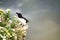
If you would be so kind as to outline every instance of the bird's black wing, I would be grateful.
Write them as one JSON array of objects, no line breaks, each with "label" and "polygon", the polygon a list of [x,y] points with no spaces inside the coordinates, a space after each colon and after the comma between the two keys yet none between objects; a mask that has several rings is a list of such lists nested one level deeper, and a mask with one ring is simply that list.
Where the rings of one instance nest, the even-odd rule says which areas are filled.
[{"label": "bird's black wing", "polygon": [[19,18],[24,18],[22,19],[26,20],[26,23],[30,22],[24,17],[23,17],[21,13],[17,13],[16,11],[16,15],[17,14]]}]

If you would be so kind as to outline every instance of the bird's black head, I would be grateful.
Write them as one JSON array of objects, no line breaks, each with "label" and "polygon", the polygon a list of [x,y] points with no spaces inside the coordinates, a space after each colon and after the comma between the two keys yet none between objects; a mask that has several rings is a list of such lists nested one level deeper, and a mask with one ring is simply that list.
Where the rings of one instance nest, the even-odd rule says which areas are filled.
[{"label": "bird's black head", "polygon": [[16,15],[17,14],[19,18],[22,18],[22,14],[21,13],[17,13],[16,11]]},{"label": "bird's black head", "polygon": [[17,14],[19,18],[24,18],[22,19],[26,20],[26,23],[30,22],[24,17],[23,17],[21,13],[16,12],[16,14]]}]

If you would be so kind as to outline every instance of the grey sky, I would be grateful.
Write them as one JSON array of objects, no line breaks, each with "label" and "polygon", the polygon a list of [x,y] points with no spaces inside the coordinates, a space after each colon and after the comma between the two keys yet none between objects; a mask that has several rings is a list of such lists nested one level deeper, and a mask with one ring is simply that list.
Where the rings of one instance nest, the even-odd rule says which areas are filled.
[{"label": "grey sky", "polygon": [[0,0],[0,8],[5,9],[10,8],[12,10],[12,14],[14,14],[14,16],[17,9],[19,13],[21,11],[24,16],[28,19],[29,19],[30,22],[28,23],[29,25],[28,33],[27,38],[26,40],[59,40],[59,34],[60,36],[58,29],[59,31],[60,23],[60,0]]}]

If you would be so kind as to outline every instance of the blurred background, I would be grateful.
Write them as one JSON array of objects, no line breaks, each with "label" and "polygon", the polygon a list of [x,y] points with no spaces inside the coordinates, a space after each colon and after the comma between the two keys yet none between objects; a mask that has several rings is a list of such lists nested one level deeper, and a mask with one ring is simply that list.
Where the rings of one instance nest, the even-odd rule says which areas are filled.
[{"label": "blurred background", "polygon": [[27,18],[29,21],[28,26],[29,24],[29,27],[27,31],[27,33],[26,40],[60,40],[60,0],[0,0],[0,9],[4,9],[4,10],[8,9],[8,8],[12,10],[12,16],[15,15],[16,15],[16,11],[19,12],[21,12],[23,16]]}]

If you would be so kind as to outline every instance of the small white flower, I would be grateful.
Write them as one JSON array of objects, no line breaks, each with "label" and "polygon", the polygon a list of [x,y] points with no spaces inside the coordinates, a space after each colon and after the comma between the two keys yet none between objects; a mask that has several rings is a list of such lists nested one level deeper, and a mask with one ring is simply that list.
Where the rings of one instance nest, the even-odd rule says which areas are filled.
[{"label": "small white flower", "polygon": [[0,17],[0,22],[2,22],[1,19]]},{"label": "small white flower", "polygon": [[0,37],[3,38],[3,37],[0,33]]},{"label": "small white flower", "polygon": [[6,40],[6,36],[4,34],[3,39],[4,40]]},{"label": "small white flower", "polygon": [[3,27],[0,27],[1,30]]},{"label": "small white flower", "polygon": [[1,18],[2,19],[0,14],[0,23],[1,22],[2,22]]},{"label": "small white flower", "polygon": [[4,37],[3,40],[6,40]]},{"label": "small white flower", "polygon": [[25,35],[26,35],[26,31],[21,32]]},{"label": "small white flower", "polygon": [[8,9],[6,11],[7,13],[11,11],[12,10]]},{"label": "small white flower", "polygon": [[7,21],[11,24],[12,22],[12,20]]},{"label": "small white flower", "polygon": [[23,29],[26,30],[28,29],[28,26],[24,26]]},{"label": "small white flower", "polygon": [[15,31],[15,29],[11,29],[14,31]]}]

